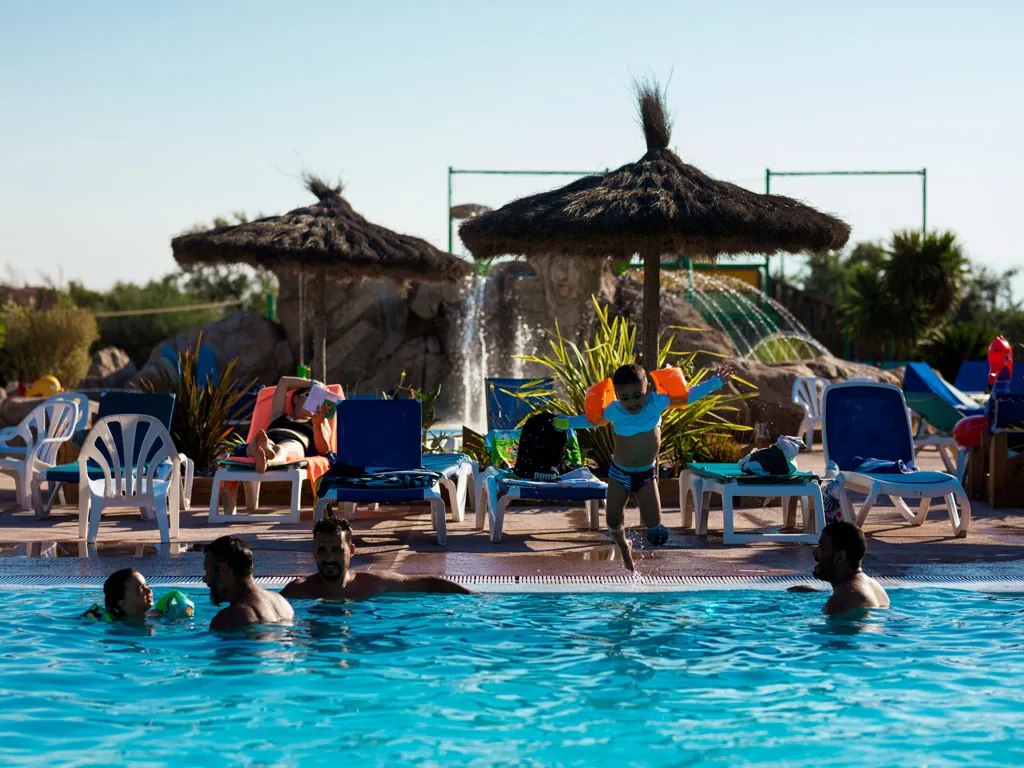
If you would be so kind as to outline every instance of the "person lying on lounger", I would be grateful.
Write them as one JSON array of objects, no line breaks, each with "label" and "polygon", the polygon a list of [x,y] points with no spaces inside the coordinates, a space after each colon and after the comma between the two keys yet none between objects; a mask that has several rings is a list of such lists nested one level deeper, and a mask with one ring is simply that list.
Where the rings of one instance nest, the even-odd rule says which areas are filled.
[{"label": "person lying on lounger", "polygon": [[449,580],[433,576],[413,577],[386,572],[374,573],[351,570],[351,558],[355,550],[352,538],[352,529],[347,521],[328,516],[316,523],[313,530],[314,540],[314,554],[318,570],[315,574],[293,580],[282,589],[281,596],[290,599],[364,600],[383,593],[404,592],[470,594],[469,590]]},{"label": "person lying on lounger", "polygon": [[[255,459],[255,470],[262,473],[270,466],[287,464],[301,461],[306,458],[325,454],[329,451],[332,423],[326,416],[328,405],[324,404],[311,413],[305,410],[304,405],[313,385],[319,382],[291,376],[284,376],[278,381],[271,405],[270,423],[267,429],[259,431],[252,442],[245,447],[245,455]],[[289,394],[293,392],[291,416],[287,411]]]}]

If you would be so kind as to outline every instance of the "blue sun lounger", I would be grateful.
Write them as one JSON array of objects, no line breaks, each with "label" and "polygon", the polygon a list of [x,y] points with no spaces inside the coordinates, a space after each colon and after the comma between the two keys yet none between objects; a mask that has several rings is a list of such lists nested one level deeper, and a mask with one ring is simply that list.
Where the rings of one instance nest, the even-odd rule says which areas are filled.
[{"label": "blue sun lounger", "polygon": [[[888,495],[903,518],[916,525],[924,524],[932,498],[944,498],[956,537],[966,537],[970,524],[971,506],[960,480],[945,472],[915,471],[908,474],[859,471],[865,459],[879,459],[889,462],[903,462],[907,468],[916,468],[914,442],[906,401],[900,389],[891,385],[874,382],[846,382],[829,386],[824,393],[823,425],[824,449],[828,479],[838,479],[841,485],[840,498],[844,518],[861,527],[879,497]],[[859,511],[855,512],[850,495],[851,491],[868,495]],[[921,500],[916,512],[908,506],[906,499]]]},{"label": "blue sun lounger", "polygon": [[[423,459],[421,448],[421,404],[413,399],[393,400],[345,400],[339,403],[337,412],[338,434],[337,462],[354,467],[362,467],[371,471],[406,471],[422,469]],[[314,520],[321,519],[330,505],[341,503],[345,519],[354,518],[357,505],[427,503],[431,505],[432,521],[439,545],[445,545],[447,536],[444,504],[439,480],[428,487],[395,488],[351,487],[330,484],[329,475],[321,477],[322,495],[316,502]]]},{"label": "blue sun lounger", "polygon": [[[904,371],[903,392],[908,406],[922,419],[914,439],[915,450],[935,447],[942,458],[947,472],[956,473],[956,462],[953,458],[958,448],[951,431],[962,418],[985,414],[985,408],[972,401],[967,395],[941,378],[934,369],[924,363],[909,363]],[[936,433],[928,433],[929,424]]]}]

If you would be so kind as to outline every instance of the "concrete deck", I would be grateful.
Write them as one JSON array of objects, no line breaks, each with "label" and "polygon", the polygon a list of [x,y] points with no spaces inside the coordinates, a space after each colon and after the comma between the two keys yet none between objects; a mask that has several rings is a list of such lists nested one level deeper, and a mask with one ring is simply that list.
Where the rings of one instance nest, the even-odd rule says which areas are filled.
[{"label": "concrete deck", "polygon": [[[14,511],[13,481],[5,477],[0,484],[0,581],[42,576],[95,578],[131,564],[151,576],[201,576],[202,545],[228,532],[243,537],[255,551],[257,575],[288,576],[313,571],[310,530],[312,510],[306,509],[299,524],[264,522],[209,525],[205,508],[182,513],[180,542],[161,547],[155,523],[144,523],[133,510],[104,512],[97,544],[89,547],[77,538],[77,508],[55,508],[48,520],[37,520],[32,512]],[[506,516],[504,541],[492,545],[484,531],[475,530],[472,510],[461,523],[448,522],[448,546],[438,546],[429,526],[429,507],[422,505],[359,510],[355,524],[358,568],[392,569],[402,573],[472,576],[620,576],[624,570],[604,532],[588,530],[584,509],[513,507]],[[944,505],[936,501],[925,524],[917,528],[903,520],[891,506],[875,507],[864,528],[870,542],[866,570],[881,576],[914,576],[936,566],[954,566],[963,574],[1021,574],[1016,561],[1024,560],[1024,510],[992,510],[980,502],[973,504],[971,531],[966,539],[954,539]],[[748,577],[808,575],[813,565],[810,545],[769,543],[724,547],[721,536],[721,516],[712,511],[710,535],[704,539],[682,530],[679,508],[668,506],[663,517],[673,534],[665,547],[650,549],[639,527],[632,533],[640,572],[650,576],[729,576]],[[737,510],[736,528],[779,528],[783,520],[781,508]],[[800,469],[823,472],[823,458],[820,450],[799,457]],[[941,469],[941,462],[933,451],[918,457],[922,469]],[[626,526],[640,526],[638,511],[627,510]]]}]

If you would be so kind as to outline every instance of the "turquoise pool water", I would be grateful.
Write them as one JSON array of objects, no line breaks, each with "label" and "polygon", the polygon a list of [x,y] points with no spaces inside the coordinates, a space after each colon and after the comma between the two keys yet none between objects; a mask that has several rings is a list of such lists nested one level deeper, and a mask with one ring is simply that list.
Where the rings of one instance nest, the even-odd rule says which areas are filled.
[{"label": "turquoise pool water", "polygon": [[[297,765],[603,765],[943,766],[1024,765],[1024,596],[921,590],[895,590],[892,609],[858,621],[830,621],[818,613],[824,596],[765,591],[684,593],[672,595],[525,595],[387,598],[352,605],[300,604],[296,625],[231,637],[210,634],[205,623],[132,627],[81,622],[75,618],[97,595],[83,589],[11,590],[0,597],[0,765],[292,766]],[[205,590],[191,590],[202,621],[213,615]]]}]

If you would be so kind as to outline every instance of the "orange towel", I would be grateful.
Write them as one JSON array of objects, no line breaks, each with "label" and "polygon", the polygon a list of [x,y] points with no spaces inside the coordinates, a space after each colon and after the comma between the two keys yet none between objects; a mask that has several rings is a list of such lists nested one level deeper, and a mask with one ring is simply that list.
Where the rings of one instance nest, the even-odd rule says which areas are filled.
[{"label": "orange towel", "polygon": [[[269,427],[271,420],[271,406],[276,387],[264,387],[258,392],[250,427],[246,442],[251,444],[259,430],[265,430]],[[321,456],[307,457],[307,475],[315,494],[317,489],[319,479],[330,467],[327,457]],[[337,427],[335,419],[331,419],[331,429],[329,439],[329,447],[332,452],[337,452]],[[343,390],[341,385],[327,385],[328,390],[339,397],[344,398]],[[286,407],[286,413],[292,415],[294,391],[289,394]],[[255,463],[255,459],[244,457],[232,459],[235,462]],[[229,482],[229,491],[234,492],[235,482]]]}]

